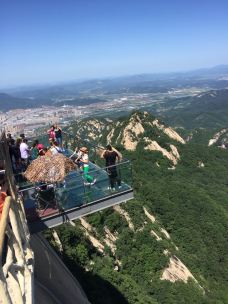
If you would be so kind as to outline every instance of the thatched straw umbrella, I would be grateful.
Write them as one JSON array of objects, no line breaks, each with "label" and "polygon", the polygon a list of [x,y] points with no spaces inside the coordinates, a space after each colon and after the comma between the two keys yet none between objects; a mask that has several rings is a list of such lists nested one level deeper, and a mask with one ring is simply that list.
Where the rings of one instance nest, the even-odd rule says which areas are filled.
[{"label": "thatched straw umbrella", "polygon": [[51,183],[63,181],[65,177],[68,173],[76,168],[76,164],[70,159],[59,153],[59,154],[51,156],[52,157],[42,156],[33,161],[32,162],[28,167],[24,175],[25,175],[26,179],[32,182],[51,182]]}]

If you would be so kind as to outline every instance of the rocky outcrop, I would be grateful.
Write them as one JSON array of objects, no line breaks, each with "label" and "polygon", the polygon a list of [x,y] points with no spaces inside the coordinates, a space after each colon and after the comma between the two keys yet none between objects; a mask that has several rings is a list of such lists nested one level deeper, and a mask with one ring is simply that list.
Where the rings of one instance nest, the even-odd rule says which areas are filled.
[{"label": "rocky outcrop", "polygon": [[154,216],[149,213],[145,207],[143,207],[144,212],[148,219],[150,219],[153,224],[156,220]]},{"label": "rocky outcrop", "polygon": [[177,149],[174,145],[170,145],[171,150],[170,152],[163,148],[155,141],[150,140],[149,138],[145,137],[144,139],[147,144],[147,146],[143,149],[153,151],[158,151],[160,152],[167,158],[171,161],[172,161],[175,166],[180,158],[180,157],[179,153]]},{"label": "rocky outcrop", "polygon": [[197,281],[187,267],[175,256],[171,256],[170,258],[168,267],[164,269],[164,270],[161,276],[161,280],[167,280],[171,282],[175,282],[179,280],[185,282],[186,284],[189,278],[190,278],[197,282]]},{"label": "rocky outcrop", "polygon": [[167,239],[171,239],[169,233],[163,228],[160,229],[163,234],[164,234]]},{"label": "rocky outcrop", "polygon": [[113,128],[107,136],[107,143],[110,143],[114,135],[115,129]]},{"label": "rocky outcrop", "polygon": [[104,227],[105,235],[104,241],[106,244],[110,249],[113,255],[115,255],[116,250],[116,246],[115,243],[117,239],[117,235],[115,235],[112,233],[111,232],[108,228],[108,227],[104,226],[106,227]]},{"label": "rocky outcrop", "polygon": [[201,161],[199,161],[198,164],[198,166],[196,167],[200,168],[204,168],[205,166],[203,162]]},{"label": "rocky outcrop", "polygon": [[180,155],[176,147],[177,146],[175,146],[171,144],[170,147],[173,155],[176,159],[177,162],[180,158]]},{"label": "rocky outcrop", "polygon": [[185,140],[175,131],[170,127],[165,127],[162,123],[161,125],[157,119],[155,119],[152,123],[152,125],[157,127],[160,131],[161,130],[168,136],[172,139],[174,139],[174,140],[183,144],[185,144]]},{"label": "rocky outcrop", "polygon": [[56,231],[57,230],[53,230],[52,234],[54,239],[55,243],[58,247],[59,252],[62,253],[63,251],[63,247],[60,239]]},{"label": "rocky outcrop", "polygon": [[222,130],[218,132],[215,134],[214,134],[213,138],[209,140],[208,146],[212,146],[213,145],[218,141],[221,136],[222,135],[228,131],[228,129],[222,129]]},{"label": "rocky outcrop", "polygon": [[96,238],[91,234],[95,231],[94,230],[93,227],[87,222],[86,221],[84,218],[80,218],[80,221],[86,236],[87,236],[90,241],[95,248],[102,253],[104,253],[104,245]]},{"label": "rocky outcrop", "polygon": [[[102,253],[104,253],[104,245],[102,244],[106,244],[110,249],[113,255],[115,255],[116,250],[116,246],[115,243],[118,238],[117,233],[116,231],[116,234],[111,233],[111,232],[106,225],[104,228],[105,235],[104,238],[103,237],[102,242],[95,237],[94,235],[97,235],[97,233],[95,229],[84,219],[86,218],[80,218],[81,226],[82,226],[86,236],[87,236],[90,241],[95,248]],[[119,265],[121,264],[120,261],[116,260],[117,264]]]},{"label": "rocky outcrop", "polygon": [[113,209],[125,218],[127,222],[130,229],[134,231],[134,226],[128,213],[118,205],[114,205],[116,206],[113,206]]},{"label": "rocky outcrop", "polygon": [[107,126],[105,123],[99,120],[95,119],[91,119],[89,120],[80,122],[77,127],[76,135],[77,134],[80,138],[81,136],[84,140],[87,139],[96,140],[101,138],[102,136],[102,132]]},{"label": "rocky outcrop", "polygon": [[134,151],[136,149],[138,142],[138,136],[143,133],[144,133],[144,128],[141,120],[137,113],[133,115],[132,116],[128,124],[124,129],[123,132],[123,134],[121,142],[125,148],[125,149]]},{"label": "rocky outcrop", "polygon": [[157,241],[161,241],[163,239],[153,230],[151,230],[151,235],[155,237]]}]

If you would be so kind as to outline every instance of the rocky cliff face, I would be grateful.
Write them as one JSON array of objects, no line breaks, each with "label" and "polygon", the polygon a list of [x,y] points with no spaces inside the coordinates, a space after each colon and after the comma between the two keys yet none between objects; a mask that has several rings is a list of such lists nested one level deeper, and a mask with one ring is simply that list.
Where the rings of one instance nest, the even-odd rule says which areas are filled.
[{"label": "rocky cliff face", "polygon": [[213,135],[213,137],[209,140],[208,145],[209,146],[215,145],[219,146],[223,148],[227,148],[228,144],[228,129],[226,128],[224,129],[223,129]]}]

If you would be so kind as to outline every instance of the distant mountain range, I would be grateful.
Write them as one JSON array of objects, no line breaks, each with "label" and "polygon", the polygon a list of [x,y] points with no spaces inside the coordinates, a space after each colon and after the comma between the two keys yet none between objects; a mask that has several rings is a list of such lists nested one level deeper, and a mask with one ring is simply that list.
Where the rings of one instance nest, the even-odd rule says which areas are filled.
[{"label": "distant mountain range", "polygon": [[39,101],[35,99],[31,99],[24,97],[16,97],[8,94],[2,93],[0,93],[0,107],[1,111],[7,111],[12,109],[21,108],[28,108],[36,106],[39,104]]},{"label": "distant mountain range", "polygon": [[[206,90],[223,90],[228,88],[228,65],[222,65],[211,68],[179,73],[155,74],[145,74],[105,79],[95,79],[86,81],[69,83],[50,86],[37,87],[37,88],[32,87],[10,90],[0,93],[0,110],[5,111],[17,108],[29,108],[45,105],[50,105],[61,106],[65,104],[72,105],[85,105],[107,101],[114,98],[112,95],[130,94],[149,93],[167,93],[171,90],[179,90],[185,88],[200,88]],[[173,101],[167,100],[167,104],[171,107],[170,117],[181,112],[180,108],[177,112],[173,107],[178,104],[181,104],[181,108],[184,110],[187,104],[191,104],[189,111],[192,112],[193,108],[197,106],[198,111],[205,111],[210,103],[214,110],[214,98],[210,99],[208,94],[203,97],[197,97],[194,103],[195,97],[191,97],[180,100],[171,99]],[[225,91],[219,95],[215,95],[220,99],[221,108],[226,105]],[[199,101],[202,102],[199,108]],[[206,104],[206,99],[209,102]]]},{"label": "distant mountain range", "polygon": [[66,104],[69,105],[75,105],[79,106],[81,105],[85,105],[102,102],[106,102],[107,100],[99,98],[81,97],[70,99],[55,101],[51,100],[47,98],[45,99],[40,98],[36,98],[16,97],[8,94],[2,93],[0,93],[0,107],[1,111],[9,111],[9,110],[21,108],[21,109],[38,107],[47,105],[54,106],[62,106]]},{"label": "distant mountain range", "polygon": [[116,92],[117,93],[133,91],[132,92],[146,91],[157,92],[166,91],[173,87],[189,86],[196,85],[196,86],[209,85],[214,86],[214,88],[220,88],[227,86],[228,72],[228,65],[222,65],[211,68],[201,69],[187,72],[143,74],[102,79],[93,79],[85,81],[70,82],[65,84],[49,85],[43,86],[12,89],[5,92],[18,97],[50,98],[56,98],[74,94],[103,93],[107,94]]}]

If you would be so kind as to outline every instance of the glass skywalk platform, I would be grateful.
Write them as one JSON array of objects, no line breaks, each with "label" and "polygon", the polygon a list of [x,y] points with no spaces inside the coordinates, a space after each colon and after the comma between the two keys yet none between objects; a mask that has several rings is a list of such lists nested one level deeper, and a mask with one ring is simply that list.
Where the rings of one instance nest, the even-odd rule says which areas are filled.
[{"label": "glass skywalk platform", "polygon": [[50,228],[95,212],[113,206],[122,202],[126,202],[134,197],[132,186],[132,174],[131,163],[127,159],[115,165],[117,175],[114,179],[114,186],[111,190],[110,183],[110,175],[108,174],[111,168],[101,168],[91,162],[89,165],[90,169],[89,174],[97,181],[93,184],[88,183],[85,178],[84,173],[78,169],[69,173],[63,182],[52,184],[31,184],[19,176],[15,176],[18,183],[19,191],[23,197],[25,203],[24,205],[29,227],[31,233],[36,233],[45,229]]}]

